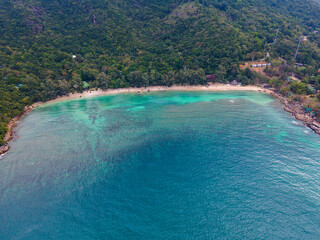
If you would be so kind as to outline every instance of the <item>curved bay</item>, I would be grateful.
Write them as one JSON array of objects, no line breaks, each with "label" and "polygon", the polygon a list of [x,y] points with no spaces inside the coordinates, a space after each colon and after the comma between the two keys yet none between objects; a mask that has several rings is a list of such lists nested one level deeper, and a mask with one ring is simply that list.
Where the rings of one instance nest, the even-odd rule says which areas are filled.
[{"label": "curved bay", "polygon": [[294,119],[283,111],[280,104],[267,95],[253,92],[161,92],[141,95],[127,94],[81,99],[45,104],[25,117],[17,129],[18,139],[12,142],[10,152],[0,160],[0,239],[258,239],[320,239],[320,138],[301,124],[293,124]]}]

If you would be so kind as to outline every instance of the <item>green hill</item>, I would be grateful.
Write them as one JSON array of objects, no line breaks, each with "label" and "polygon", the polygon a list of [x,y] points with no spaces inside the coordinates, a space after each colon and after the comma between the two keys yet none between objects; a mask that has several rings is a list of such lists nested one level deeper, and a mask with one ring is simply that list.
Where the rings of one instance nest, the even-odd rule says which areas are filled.
[{"label": "green hill", "polygon": [[[240,70],[239,64],[245,61],[264,58],[269,51],[271,59],[283,58],[293,65],[293,58],[300,35],[307,36],[308,40],[303,42],[296,61],[309,66],[298,74],[317,86],[320,80],[310,75],[320,67],[320,34],[320,4],[311,0],[271,0],[267,1],[257,0],[207,0],[193,1],[165,0],[31,0],[1,0],[0,8],[0,140],[6,131],[5,127],[9,120],[23,110],[25,105],[54,98],[70,92],[82,91],[86,88],[113,88],[135,86],[185,84],[202,84],[206,83],[205,74],[216,74],[216,81],[223,82],[236,78],[244,84],[254,83],[255,79],[250,71]],[[272,45],[278,27],[279,34],[276,44]]]}]

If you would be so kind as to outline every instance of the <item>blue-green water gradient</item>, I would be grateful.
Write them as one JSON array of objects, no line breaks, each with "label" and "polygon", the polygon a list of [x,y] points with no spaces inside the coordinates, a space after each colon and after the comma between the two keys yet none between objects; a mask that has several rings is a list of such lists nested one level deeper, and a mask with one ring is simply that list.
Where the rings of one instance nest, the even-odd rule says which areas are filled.
[{"label": "blue-green water gradient", "polygon": [[0,239],[32,239],[36,240],[51,239],[195,239],[320,239],[320,137],[301,124],[297,125],[289,114],[284,111],[279,103],[267,95],[253,92],[160,92],[141,95],[127,94],[73,100],[43,105],[24,118],[19,125],[17,131],[18,138],[12,142],[10,152],[0,159]]}]

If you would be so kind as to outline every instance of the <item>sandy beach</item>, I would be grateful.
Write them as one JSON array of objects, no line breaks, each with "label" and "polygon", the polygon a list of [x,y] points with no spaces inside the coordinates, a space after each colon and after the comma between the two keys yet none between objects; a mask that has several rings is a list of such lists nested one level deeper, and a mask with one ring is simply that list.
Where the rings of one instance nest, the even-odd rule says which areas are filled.
[{"label": "sandy beach", "polygon": [[249,86],[237,86],[226,84],[213,84],[205,86],[200,85],[196,86],[179,86],[175,85],[170,87],[160,86],[156,86],[137,88],[127,88],[113,89],[103,90],[85,91],[81,93],[71,93],[66,96],[62,96],[55,99],[44,102],[37,102],[32,105],[33,108],[39,106],[43,104],[48,103],[63,101],[72,99],[85,98],[99,96],[119,94],[130,93],[142,93],[149,92],[172,91],[256,91],[265,92],[270,94],[271,91],[257,86],[247,85]]}]

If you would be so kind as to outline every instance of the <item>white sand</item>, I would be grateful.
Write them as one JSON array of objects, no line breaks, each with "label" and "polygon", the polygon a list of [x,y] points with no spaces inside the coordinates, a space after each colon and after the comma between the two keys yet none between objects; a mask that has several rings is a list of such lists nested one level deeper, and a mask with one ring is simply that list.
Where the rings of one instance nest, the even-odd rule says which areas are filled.
[{"label": "white sand", "polygon": [[[67,96],[62,96],[52,100],[45,102],[48,103],[62,101],[71,99],[84,98],[92,97],[97,96],[110,95],[124,93],[137,93],[165,91],[259,91],[269,93],[269,90],[264,89],[260,87],[248,85],[249,86],[234,86],[227,84],[210,84],[212,85],[204,86],[201,85],[197,86],[176,86],[176,85],[169,87],[161,86],[157,86],[138,88],[128,88],[112,89],[104,90],[86,91],[82,93],[72,93]],[[38,102],[32,105],[36,107],[45,103],[43,102]]]}]

